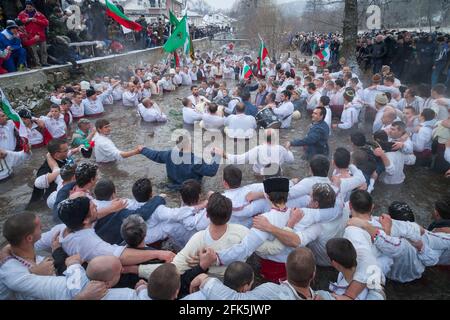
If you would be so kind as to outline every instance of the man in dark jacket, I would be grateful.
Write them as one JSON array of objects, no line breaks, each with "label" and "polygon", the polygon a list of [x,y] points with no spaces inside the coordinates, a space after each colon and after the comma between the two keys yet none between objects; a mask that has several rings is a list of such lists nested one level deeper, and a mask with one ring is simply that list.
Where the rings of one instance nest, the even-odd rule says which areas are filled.
[{"label": "man in dark jacket", "polygon": [[418,74],[420,74],[425,83],[429,83],[431,80],[431,76],[435,53],[436,49],[436,45],[431,35],[428,36],[420,40],[417,46],[417,51],[419,62],[419,69]]},{"label": "man in dark jacket", "polygon": [[329,151],[328,140],[330,133],[330,129],[328,125],[324,120],[326,116],[326,109],[322,107],[319,107],[313,110],[312,117],[313,123],[307,135],[304,139],[298,139],[291,142],[292,146],[302,146],[306,148],[306,159],[309,160],[313,158],[314,156],[319,154],[327,156],[329,155]]},{"label": "man in dark jacket", "polygon": [[387,53],[387,49],[382,35],[378,35],[374,44],[373,45],[371,55],[372,59],[373,71],[374,74],[380,73],[383,63],[385,57]]},{"label": "man in dark jacket", "polygon": [[164,151],[156,151],[149,148],[141,148],[141,154],[156,163],[165,164],[168,177],[171,183],[168,187],[174,190],[179,190],[184,181],[191,179],[197,180],[201,183],[203,177],[208,176],[212,177],[216,175],[220,164],[220,157],[214,154],[213,155],[214,157],[209,165],[204,159],[196,157],[192,151],[192,147],[190,142],[187,137],[180,136],[177,142],[177,146],[170,150]]}]

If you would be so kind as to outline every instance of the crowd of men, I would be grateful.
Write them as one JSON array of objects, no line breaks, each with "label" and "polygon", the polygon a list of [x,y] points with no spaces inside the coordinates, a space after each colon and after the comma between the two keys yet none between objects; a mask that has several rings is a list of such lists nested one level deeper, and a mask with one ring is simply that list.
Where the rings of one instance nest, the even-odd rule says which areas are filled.
[{"label": "crowd of men", "polygon": [[[383,73],[374,75],[370,84],[363,85],[347,65],[334,73],[310,63],[296,66],[287,58],[276,64],[267,59],[262,70],[253,69],[253,76],[247,77],[245,63],[255,66],[244,54],[235,54],[230,45],[220,54],[196,55],[196,62],[184,57],[179,67],[157,65],[129,70],[131,74],[100,78],[58,86],[49,98],[53,104],[48,114],[37,119],[26,109],[18,111],[28,129],[28,142],[36,148],[47,144],[48,153],[37,173],[30,202],[45,201],[52,210],[55,227],[43,234],[39,217],[31,212],[8,217],[2,229],[8,244],[1,252],[0,277],[0,299],[85,299],[130,300],[217,299],[240,300],[278,299],[287,300],[386,300],[384,288],[387,278],[404,284],[421,278],[427,267],[450,264],[450,198],[447,190],[436,196],[431,225],[424,227],[415,222],[415,214],[408,204],[392,200],[388,213],[378,217],[372,215],[376,200],[370,195],[374,188],[405,183],[405,166],[424,166],[450,176],[450,100],[446,98],[446,87],[439,83],[429,91],[411,86],[404,92],[400,91],[401,81],[384,65]],[[236,143],[257,136],[257,125],[264,134],[258,145],[240,155],[217,144],[210,147],[211,160],[195,154],[188,136],[179,136],[174,148],[161,151],[140,145],[126,151],[119,150],[109,136],[113,127],[106,118],[109,104],[122,103],[125,110],[150,122],[165,122],[170,117],[151,99],[156,95],[175,94],[180,86],[189,86],[193,94],[182,99],[183,122],[213,132],[224,133]],[[182,200],[178,207],[167,207],[165,198],[154,193],[150,177],[139,178],[132,186],[133,199],[122,199],[116,193],[114,177],[100,177],[97,164],[122,161],[138,155],[165,166],[168,178],[168,192],[178,192]],[[32,157],[27,148],[18,152],[14,124],[0,111],[2,180],[8,179],[14,167]],[[312,124],[305,136],[280,146],[277,131],[261,121],[261,115],[267,113],[276,118],[282,131],[290,128],[300,117],[311,117]],[[292,147],[302,147],[311,173],[310,177],[283,177],[283,165],[296,161]],[[311,289],[317,273],[316,266],[334,267],[340,274],[326,292]],[[202,191],[202,180],[217,175],[221,161],[225,164],[222,175],[224,193]],[[255,271],[246,261],[252,254],[258,257],[261,275],[266,282],[255,287]],[[327,140],[337,134],[349,141],[349,147],[331,150]],[[240,165],[252,165],[256,182],[245,186]],[[161,241],[170,242],[172,250],[161,250]],[[95,161],[72,157],[80,152],[85,159],[94,156]],[[227,87],[234,79],[242,80],[233,88]],[[89,119],[97,116],[94,129]],[[370,125],[369,136],[363,129]],[[72,136],[70,127],[78,127]],[[53,258],[40,256],[43,251]]]},{"label": "crowd of men", "polygon": [[[101,56],[133,50],[162,46],[170,36],[171,29],[170,24],[159,17],[158,22],[150,23],[142,15],[137,21],[143,28],[138,32],[125,33],[120,25],[107,15],[105,5],[97,1],[86,0],[81,3],[65,0],[52,0],[48,1],[34,0],[0,1],[0,74],[19,71],[24,71],[31,68],[71,63],[76,67],[76,61],[93,56]],[[216,33],[229,30],[214,26],[198,28],[190,25],[190,33],[193,39],[205,37],[212,37]],[[74,27],[69,28],[68,20],[74,22]],[[72,18],[80,14],[80,21]],[[123,8],[115,2],[119,9],[123,12]],[[74,6],[80,10],[74,10]]]},{"label": "crowd of men", "polygon": [[[437,30],[431,33],[427,32],[411,31],[385,30],[381,32],[368,32],[359,34],[356,47],[358,62],[362,70],[366,72],[370,71],[374,74],[381,73],[382,66],[386,65],[390,67],[398,79],[407,84],[425,83],[434,86],[439,83],[443,83],[448,87],[450,83],[450,77],[449,68],[450,64],[449,45],[449,36]],[[291,45],[297,47],[304,55],[313,56],[328,46],[331,55],[328,67],[333,71],[340,68],[339,60],[343,39],[341,35],[337,33],[326,34],[300,33],[291,38]]]}]

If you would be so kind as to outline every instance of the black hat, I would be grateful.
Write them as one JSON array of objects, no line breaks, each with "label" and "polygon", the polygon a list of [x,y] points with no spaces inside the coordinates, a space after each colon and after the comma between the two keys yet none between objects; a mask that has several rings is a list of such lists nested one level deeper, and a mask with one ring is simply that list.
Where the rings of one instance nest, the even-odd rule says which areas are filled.
[{"label": "black hat", "polygon": [[86,197],[80,197],[78,198],[65,200],[58,205],[58,216],[61,221],[70,229],[77,229],[81,227],[83,222],[89,213],[90,203],[90,199]]},{"label": "black hat", "polygon": [[32,114],[30,110],[26,109],[21,109],[20,111],[19,109],[18,115],[22,118],[28,119],[32,119]]},{"label": "black hat", "polygon": [[288,193],[289,191],[289,178],[276,177],[275,178],[271,178],[264,180],[263,185],[264,183],[264,190],[266,194],[268,194],[272,192],[284,192]]},{"label": "black hat", "polygon": [[96,91],[92,89],[88,89],[86,92],[86,96],[89,97],[90,97],[96,94]]}]

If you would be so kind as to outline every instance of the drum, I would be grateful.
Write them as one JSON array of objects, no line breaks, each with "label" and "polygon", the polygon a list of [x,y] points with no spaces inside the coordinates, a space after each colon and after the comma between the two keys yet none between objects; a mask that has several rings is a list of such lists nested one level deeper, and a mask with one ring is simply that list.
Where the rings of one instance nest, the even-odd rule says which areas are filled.
[{"label": "drum", "polygon": [[259,127],[261,127],[265,129],[280,129],[282,124],[278,117],[271,108],[265,108],[257,113],[255,118],[257,123]]}]

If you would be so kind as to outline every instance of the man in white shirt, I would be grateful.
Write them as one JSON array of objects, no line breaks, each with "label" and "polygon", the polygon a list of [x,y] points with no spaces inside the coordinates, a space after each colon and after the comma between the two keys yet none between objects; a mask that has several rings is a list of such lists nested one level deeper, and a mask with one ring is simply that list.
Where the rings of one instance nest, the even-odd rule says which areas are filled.
[{"label": "man in white shirt", "polygon": [[211,131],[219,132],[224,126],[224,118],[220,113],[219,115],[218,106],[216,103],[208,103],[206,112],[202,115],[202,121],[200,122],[200,126],[206,130]]},{"label": "man in white shirt", "polygon": [[286,129],[290,127],[292,118],[292,115],[294,111],[294,106],[290,100],[291,98],[291,93],[286,90],[282,92],[281,97],[280,95],[281,100],[280,104],[275,108],[272,108],[275,114],[278,116],[282,123],[281,127],[282,129]]},{"label": "man in white shirt", "polygon": [[188,98],[192,103],[192,104],[194,107],[202,102],[207,100],[205,97],[200,95],[199,92],[199,88],[196,86],[192,86],[191,89],[191,93],[192,93]]},{"label": "man in white shirt", "polygon": [[[384,256],[375,246],[371,238],[370,234],[361,228],[349,225],[345,230],[343,238],[348,239],[353,245],[357,254],[357,264],[356,271],[353,277],[353,281],[347,289],[345,293],[350,299],[354,299],[366,289],[368,283],[371,283],[380,290],[384,284],[386,275],[389,271],[393,262],[392,258]],[[359,190],[352,193],[350,200],[351,217],[355,218],[359,218],[369,222],[372,226],[381,227],[380,223],[372,217],[372,213],[374,206],[372,198],[368,192]]]},{"label": "man in white shirt", "polygon": [[75,93],[72,100],[72,104],[70,108],[71,114],[72,112],[73,119],[78,119],[83,117],[84,115],[84,108],[82,102],[82,94],[80,93]]},{"label": "man in white shirt", "polygon": [[432,148],[433,130],[436,123],[435,118],[435,112],[431,109],[424,109],[419,118],[420,120],[419,128],[420,128],[418,132],[413,132],[411,139],[413,144],[414,154],[416,155],[417,159],[416,165],[429,166],[431,163],[432,152]]},{"label": "man in white shirt", "polygon": [[33,121],[33,117],[31,111],[27,109],[21,109],[18,113],[22,120],[26,128],[28,136],[28,141],[32,148],[38,148],[44,146],[44,138],[41,132],[45,127],[45,123],[41,120],[37,120]]},{"label": "man in white shirt", "polygon": [[184,67],[182,71],[180,71],[180,75],[182,79],[182,85],[185,86],[191,86],[193,81],[189,74],[190,72],[188,67]]},{"label": "man in white shirt", "polygon": [[141,93],[140,95],[140,99],[151,98],[152,94],[151,89],[151,79],[146,79],[143,84],[142,87]]},{"label": "man in white shirt", "polygon": [[17,152],[6,150],[0,148],[0,181],[5,179],[9,177],[13,172],[13,168],[20,165],[31,158],[31,153],[26,153],[23,151]]},{"label": "man in white shirt", "polygon": [[171,69],[169,73],[171,74],[169,75],[173,75],[172,82],[175,86],[176,87],[182,86],[181,85],[183,80],[181,75],[180,72],[180,67],[176,67],[176,69]]},{"label": "man in white shirt", "polygon": [[120,81],[114,84],[113,84],[111,88],[99,95],[98,96],[96,91],[92,89],[88,89],[86,92],[86,98],[82,102],[83,107],[85,115],[88,116],[101,115],[104,111],[104,101],[109,98],[109,97],[112,92],[112,90],[120,84]]},{"label": "man in white shirt", "polygon": [[192,125],[197,121],[201,121],[203,117],[203,114],[197,111],[191,100],[188,98],[184,98],[182,101],[183,106],[182,110],[183,118],[183,122],[186,124]]},{"label": "man in white shirt", "polygon": [[52,105],[49,114],[46,116],[41,116],[40,118],[44,123],[46,128],[50,134],[54,139],[61,139],[66,138],[67,130],[67,126],[64,120],[64,116],[61,114],[59,105]]},{"label": "man in white shirt", "polygon": [[[88,282],[79,257],[71,257],[66,260],[67,265],[66,276],[62,277],[55,276],[53,261],[36,255],[35,244],[41,239],[41,222],[38,216],[31,213],[22,213],[13,216],[6,220],[3,227],[3,234],[10,245],[9,256],[4,260],[0,266],[0,297],[2,300],[10,298],[14,295],[16,299],[23,300],[32,300],[36,299],[49,300],[68,300],[74,298]],[[34,271],[42,275],[33,274]]]},{"label": "man in white shirt", "polygon": [[108,138],[112,130],[109,121],[102,119],[98,119],[95,124],[97,131],[92,140],[95,144],[94,151],[96,162],[102,163],[106,163],[118,161],[122,161],[123,159],[131,157],[140,154],[138,148],[127,152],[121,151],[117,148],[113,142]]},{"label": "man in white shirt", "polygon": [[253,170],[256,175],[267,176],[274,176],[281,173],[281,168],[284,163],[294,163],[294,157],[287,142],[286,148],[276,143],[278,138],[275,130],[269,129],[265,131],[266,139],[265,143],[262,144],[253,148],[247,152],[239,155],[229,154],[223,153],[222,149],[216,151],[223,154],[224,159],[227,159],[229,164],[253,164]]},{"label": "man in white shirt", "polygon": [[307,100],[307,110],[310,111],[311,111],[318,107],[320,103],[321,94],[317,90],[316,85],[313,83],[309,83],[307,87],[307,89],[309,96]]},{"label": "man in white shirt", "polygon": [[172,81],[172,75],[168,74],[167,73],[164,77],[157,82],[157,85],[160,89],[160,91],[165,92],[170,92],[175,91],[176,88]]},{"label": "man in white shirt", "polygon": [[450,99],[445,98],[445,94],[447,90],[446,86],[442,84],[438,84],[432,89],[431,94],[431,98],[432,96],[433,100],[431,104],[431,109],[435,112],[437,121],[440,121],[448,119],[449,115]]},{"label": "man in white shirt", "polygon": [[223,171],[223,186],[225,190],[223,194],[225,196],[231,200],[233,205],[233,211],[230,222],[243,225],[249,228],[252,226],[252,218],[257,215],[266,212],[270,210],[270,202],[264,198],[249,202],[247,198],[248,193],[260,192],[264,192],[263,184],[257,183],[244,186],[241,185],[242,181],[242,172],[236,165],[227,165]]},{"label": "man in white shirt", "polygon": [[13,121],[8,119],[7,115],[2,111],[0,109],[0,148],[5,150],[14,151],[16,148],[16,143],[15,132],[16,128]]},{"label": "man in white shirt", "polygon": [[393,185],[402,184],[405,179],[404,168],[405,164],[409,165],[413,165],[416,159],[414,155],[405,155],[401,150],[395,151],[392,149],[393,143],[388,142],[388,134],[382,130],[375,133],[374,137],[375,141],[383,148],[378,148],[374,150],[374,155],[382,159],[382,161],[385,167],[385,170],[380,176],[381,181],[386,184]]},{"label": "man in white shirt", "polygon": [[113,86],[112,94],[114,102],[121,101],[123,95],[124,89],[122,85],[119,85],[115,86],[116,83],[120,83],[120,77],[116,76],[118,77],[113,77],[115,78],[111,80],[111,86]]},{"label": "man in white shirt", "polygon": [[139,114],[145,122],[166,122],[167,120],[167,116],[160,110],[159,106],[155,103],[149,98],[144,98],[140,104],[138,106],[138,112]]},{"label": "man in white shirt", "polygon": [[224,122],[225,127],[225,131],[228,137],[232,138],[243,139],[250,139],[254,136],[257,125],[255,117],[245,114],[245,107],[244,103],[240,102],[234,107],[236,114],[229,115]]},{"label": "man in white shirt", "polygon": [[123,94],[122,99],[123,106],[128,107],[137,107],[139,103],[140,90],[133,82],[129,82],[127,86],[127,88]]},{"label": "man in white shirt", "polygon": [[376,113],[373,125],[372,132],[374,133],[382,129],[383,124],[382,122],[382,118],[385,110],[389,101],[386,95],[387,94],[382,93],[377,95],[376,96],[374,102],[374,108],[376,111]]}]

